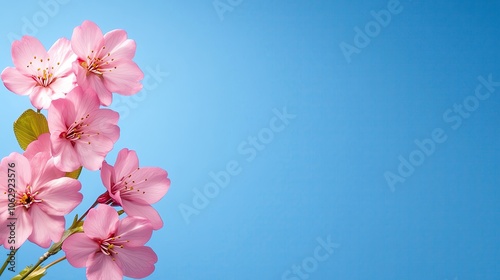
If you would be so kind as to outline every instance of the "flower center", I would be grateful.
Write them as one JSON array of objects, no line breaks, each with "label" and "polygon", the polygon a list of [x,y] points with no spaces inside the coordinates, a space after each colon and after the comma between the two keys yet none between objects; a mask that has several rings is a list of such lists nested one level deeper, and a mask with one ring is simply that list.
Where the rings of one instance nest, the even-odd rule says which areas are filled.
[{"label": "flower center", "polygon": [[41,74],[35,77],[34,75],[33,77],[38,84],[39,85],[45,87],[49,86],[55,79],[53,79],[53,74],[49,72],[47,71],[49,70],[44,69]]},{"label": "flower center", "polygon": [[[84,130],[90,125],[84,121],[89,118],[91,114],[87,114],[84,118],[82,117],[79,121],[75,121],[67,130],[60,133],[59,138],[64,138],[70,141],[74,144],[74,142],[75,142],[82,139],[82,137],[89,137],[93,135]],[[87,141],[89,145],[91,142]],[[95,134],[99,135],[99,132]]]},{"label": "flower center", "polygon": [[123,206],[113,198],[110,194],[115,195],[119,192],[119,197],[126,199],[135,199],[133,200],[141,199],[136,195],[142,194],[143,196],[147,192],[142,190],[136,185],[140,183],[147,182],[148,180],[147,178],[137,181],[132,177],[134,173],[141,169],[139,168],[135,169],[132,173],[126,176],[124,176],[119,180],[115,182],[112,182],[112,186],[110,192],[107,191],[98,197],[98,202],[104,204],[108,204],[112,206]]},{"label": "flower center", "polygon": [[139,170],[141,169],[137,167],[137,169],[127,176],[122,177],[121,180],[115,183],[112,189],[115,190],[120,190],[121,194],[121,196],[131,195],[135,195],[135,193],[140,194],[144,194],[147,193],[136,186],[140,183],[146,182],[149,180],[146,178],[140,181],[137,181],[132,178],[133,174]]},{"label": "flower center", "polygon": [[111,63],[116,59],[110,58],[111,54],[105,52],[106,47],[104,45],[100,50],[96,52],[93,49],[91,52],[86,58],[86,60],[79,59],[79,63],[83,68],[87,70],[87,75],[92,73],[102,77],[105,72],[110,72],[118,67],[110,67],[109,63]]},{"label": "flower center", "polygon": [[115,259],[113,256],[119,253],[116,249],[121,248],[119,249],[123,249],[125,246],[123,245],[129,242],[129,240],[121,240],[121,236],[112,236],[108,238],[103,240],[98,241],[99,245],[99,248],[102,253],[108,256],[112,256],[112,258],[114,262]]},{"label": "flower center", "polygon": [[78,123],[71,126],[69,127],[67,131],[61,132],[62,133],[58,136],[61,138],[65,138],[73,142],[80,139],[83,134],[82,127],[86,124],[82,123]]},{"label": "flower center", "polygon": [[25,207],[27,209],[29,209],[33,203],[37,203],[42,202],[42,200],[36,198],[36,195],[38,195],[38,192],[32,193],[31,191],[31,187],[29,184],[26,188],[26,189],[25,193],[22,194],[20,199],[19,200],[18,204]]},{"label": "flower center", "polygon": [[89,57],[87,58],[91,61],[88,63],[85,61],[81,61],[80,64],[83,68],[87,69],[88,73],[93,73],[99,76],[103,76],[103,72],[101,68],[100,70],[100,58],[89,59],[91,58]]},{"label": "flower center", "polygon": [[[40,58],[41,59],[37,59],[37,56],[34,56],[32,62],[31,60],[27,66],[27,68],[31,68],[36,69],[37,74],[36,75],[32,75],[32,79],[36,81],[39,86],[47,87],[58,78],[54,77],[53,73],[50,72],[54,70],[54,66],[50,66],[50,63],[48,68],[46,65],[50,62],[50,58],[47,58],[45,64],[44,63],[44,59]],[[60,62],[57,62],[57,65],[60,65]]]}]

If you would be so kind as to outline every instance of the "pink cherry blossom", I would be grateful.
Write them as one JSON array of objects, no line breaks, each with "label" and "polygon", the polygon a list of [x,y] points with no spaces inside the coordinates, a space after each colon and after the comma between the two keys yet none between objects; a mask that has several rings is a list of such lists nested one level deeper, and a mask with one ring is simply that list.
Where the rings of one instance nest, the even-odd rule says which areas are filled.
[{"label": "pink cherry blossom", "polygon": [[[83,196],[79,192],[81,185],[79,181],[71,178],[63,177],[65,173],[55,168],[53,160],[48,153],[38,153],[29,160],[19,153],[13,153],[2,159],[0,169],[0,211],[0,224],[5,225],[0,227],[0,241],[6,249],[12,246],[18,248],[28,239],[32,242],[46,248],[53,242],[59,241],[64,231],[65,225],[64,215],[70,213],[82,200]],[[9,233],[11,229],[5,226],[15,221],[14,234]],[[14,218],[17,220],[11,220],[7,218]],[[10,235],[15,238],[9,239]]]},{"label": "pink cherry blossom", "polygon": [[135,41],[127,38],[127,33],[123,30],[114,30],[103,35],[99,27],[94,23],[87,20],[82,23],[82,25],[75,28],[72,36],[71,43],[72,48],[78,57],[77,61],[74,62],[73,67],[79,85],[85,88],[92,88],[97,94],[102,105],[109,106],[112,101],[112,92],[124,95],[132,95],[138,92],[143,88],[140,82],[144,77],[143,73],[132,59],[135,55],[136,47]]},{"label": "pink cherry blossom", "polygon": [[49,126],[52,155],[55,160],[55,164],[61,171],[70,172],[75,170],[82,166],[90,170],[98,170],[101,166],[104,159],[108,152],[112,150],[114,144],[119,138],[120,131],[117,125],[119,114],[113,110],[99,108],[99,101],[94,91],[89,88],[84,93],[81,87],[76,87],[63,99],[54,100],[48,111],[48,122]]},{"label": "pink cherry blossom", "polygon": [[110,203],[111,205],[122,206],[124,211],[130,216],[139,216],[150,220],[155,230],[159,229],[163,226],[163,222],[159,214],[151,205],[159,201],[167,192],[170,186],[170,180],[166,171],[160,168],[152,167],[147,167],[139,168],[139,162],[136,152],[126,149],[122,149],[119,153],[114,167],[110,165],[104,160],[101,171],[101,178],[104,185],[107,189],[107,192],[100,196],[98,201],[102,203]]},{"label": "pink cherry blossom", "polygon": [[47,52],[39,40],[30,36],[23,36],[20,41],[15,41],[12,45],[12,56],[15,67],[8,67],[2,72],[1,77],[6,87],[11,91],[20,95],[29,95],[32,105],[39,109],[47,109],[50,105],[52,100],[64,97],[71,89],[75,87],[75,76],[72,70],[72,63],[76,60],[76,56],[71,49],[70,42],[67,38],[58,39],[51,48]]},{"label": "pink cherry blossom", "polygon": [[154,265],[158,260],[157,256],[151,248],[143,245],[152,237],[152,226],[148,220],[138,217],[134,217],[128,216],[121,220],[115,210],[111,206],[101,204],[96,208],[89,211],[83,226],[84,232],[74,234],[68,237],[63,244],[62,248],[66,254],[66,258],[71,265],[78,268],[86,267],[86,275],[88,280],[98,280],[102,279],[111,280],[121,279],[125,276],[135,278],[143,278],[151,274],[155,269]]}]

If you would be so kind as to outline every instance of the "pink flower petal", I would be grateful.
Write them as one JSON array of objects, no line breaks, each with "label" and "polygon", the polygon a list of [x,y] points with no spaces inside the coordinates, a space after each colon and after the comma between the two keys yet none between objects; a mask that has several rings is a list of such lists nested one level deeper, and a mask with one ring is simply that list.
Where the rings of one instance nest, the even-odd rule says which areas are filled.
[{"label": "pink flower petal", "polygon": [[[31,167],[28,159],[19,153],[13,152],[9,156],[2,159],[0,169],[0,185],[7,190],[8,180],[9,179],[8,174],[15,173],[16,188],[23,188],[30,184],[32,180]],[[16,165],[10,168],[9,164],[13,164]],[[14,171],[9,172],[8,168]]]},{"label": "pink flower petal", "polygon": [[44,212],[36,203],[30,207],[29,211],[33,222],[33,230],[29,238],[30,241],[44,248],[49,248],[51,241],[56,242],[60,240],[64,231],[65,224],[65,220],[63,216],[51,216]]},{"label": "pink flower petal", "polygon": [[114,142],[106,136],[102,135],[95,135],[89,140],[83,139],[75,143],[75,148],[78,155],[79,161],[82,166],[90,170],[95,171],[101,168],[103,160],[108,152],[113,148]]},{"label": "pink flower petal", "polygon": [[28,212],[24,207],[17,207],[15,213],[15,217],[17,218],[16,222],[15,235],[15,243],[9,244],[7,239],[5,240],[4,245],[5,248],[8,248],[13,245],[18,248],[26,241],[31,234],[33,229],[33,224],[32,219]]},{"label": "pink flower petal", "polygon": [[109,193],[110,196],[116,204],[121,205],[123,205],[123,202],[122,202],[120,190],[117,190],[119,191]]},{"label": "pink flower petal", "polygon": [[124,95],[132,95],[138,92],[142,89],[142,85],[140,82],[144,77],[143,73],[134,61],[125,61],[116,66],[116,69],[112,69],[112,71],[105,73],[104,86],[112,92],[115,92]]},{"label": "pink flower petal", "polygon": [[75,72],[78,85],[82,87],[85,90],[89,88],[93,89],[96,92],[101,104],[107,106],[111,105],[112,97],[112,93],[105,86],[101,78],[94,74],[90,73],[85,69],[80,66],[76,61],[73,65],[73,71]]},{"label": "pink flower petal", "polygon": [[114,168],[116,176],[119,180],[123,177],[127,176],[135,171],[139,168],[139,163],[137,155],[135,151],[124,148],[118,153],[117,160],[116,160]]},{"label": "pink flower petal", "polygon": [[100,104],[96,94],[93,90],[89,88],[84,91],[82,87],[76,87],[70,92],[66,95],[66,100],[70,101],[75,109],[75,118],[78,119],[85,118],[88,113],[98,110]]},{"label": "pink flower petal", "polygon": [[[125,30],[117,29],[109,32],[104,35],[104,40],[106,48],[106,51],[111,52],[112,52],[113,56],[115,55],[115,52],[121,45],[123,43],[127,40],[127,34]],[[133,54],[131,58],[129,59],[133,58]]]},{"label": "pink flower petal", "polygon": [[[8,184],[0,184],[0,192],[4,195],[0,195],[0,205],[2,205],[5,207],[0,207],[0,214],[5,212],[5,213],[9,211],[9,208],[4,206],[9,204],[9,199],[8,192],[9,194],[8,188]],[[12,193],[14,193],[13,191]],[[1,222],[1,218],[0,220]],[[0,243],[1,245],[1,241]]]},{"label": "pink flower petal", "polygon": [[116,256],[116,261],[119,267],[121,267],[124,276],[141,279],[146,277],[154,272],[155,268],[154,264],[158,261],[157,256],[151,248],[146,246],[142,246],[140,247],[134,247],[130,248],[126,247],[122,249],[116,250],[119,252]]},{"label": "pink flower petal", "polygon": [[84,223],[84,231],[90,239],[94,239],[103,240],[109,237],[112,233],[116,232],[117,224],[119,220],[118,214],[112,207],[107,205],[100,204],[95,208],[90,210],[88,214]]},{"label": "pink flower petal", "polygon": [[[106,48],[110,53],[109,57],[114,59],[114,61],[127,60],[132,60],[135,55],[136,47],[135,41],[131,40],[132,39],[127,39],[127,33],[123,30],[113,30],[104,35],[104,37]],[[110,62],[111,65],[111,60],[106,60],[106,62]]]},{"label": "pink flower petal", "polygon": [[100,109],[100,110],[93,112],[89,117],[87,121],[90,123],[88,129],[90,131],[92,131],[108,138],[115,143],[118,139],[120,134],[120,130],[117,124],[119,120],[119,114],[116,112],[109,109]]},{"label": "pink flower petal", "polygon": [[111,192],[111,189],[115,180],[114,171],[112,166],[108,164],[107,163],[105,160],[102,164],[101,171],[101,179],[108,192]]},{"label": "pink flower petal", "polygon": [[44,152],[45,153],[51,153],[50,144],[50,133],[44,133],[38,137],[38,139],[30,143],[27,148],[23,154],[25,157],[29,159],[33,157],[38,153]]},{"label": "pink flower petal", "polygon": [[38,109],[48,109],[51,104],[52,100],[53,93],[52,89],[48,87],[36,86],[33,89],[32,93],[30,95],[30,100],[34,107]]},{"label": "pink flower petal", "polygon": [[[77,169],[81,166],[79,156],[77,152],[73,147],[70,142],[65,139],[57,139],[52,141],[52,148],[53,146],[52,152],[54,159],[55,166],[62,171],[67,172],[71,172]],[[57,149],[53,147],[57,147],[58,151]]]},{"label": "pink flower petal", "polygon": [[75,109],[73,105],[69,100],[65,99],[59,99],[53,101],[51,106],[48,111],[48,122],[49,130],[51,134],[51,140],[54,145],[54,138],[59,138],[59,133],[66,131],[76,118],[76,113]]},{"label": "pink flower petal", "polygon": [[125,245],[127,248],[128,246],[135,247],[142,246],[151,238],[152,234],[153,228],[150,222],[146,219],[138,217],[133,217],[129,216],[119,221],[117,228],[116,236],[120,236],[122,240],[126,240],[129,241]]},{"label": "pink flower petal", "polygon": [[112,99],[112,91],[109,90],[105,85],[102,78],[94,74],[89,74],[88,76],[87,74],[87,79],[89,86],[93,89],[94,89],[97,94],[102,105],[107,106],[111,105]]},{"label": "pink flower petal", "polygon": [[53,100],[61,98],[65,98],[65,94],[70,92],[76,85],[76,78],[73,74],[68,76],[60,77],[55,80],[50,84],[50,88],[51,88],[53,92],[52,99]]},{"label": "pink flower petal", "polygon": [[71,40],[71,45],[74,52],[80,57],[86,57],[92,53],[100,50],[102,46],[104,39],[102,32],[98,26],[94,23],[90,21],[86,20],[79,26],[74,29],[73,34]]},{"label": "pink flower petal", "polygon": [[131,39],[127,39],[118,46],[113,50],[112,57],[115,58],[115,61],[128,61],[132,60],[135,55],[136,49],[136,43],[135,41]]},{"label": "pink flower petal", "polygon": [[87,266],[86,275],[88,280],[123,280],[123,273],[115,261],[113,261],[112,257],[105,255],[101,253],[97,253],[90,256],[87,262]]},{"label": "pink flower petal", "polygon": [[87,70],[81,66],[80,62],[78,61],[74,61],[72,65],[72,70],[76,77],[76,81],[77,85],[83,88],[83,90],[85,90],[90,87],[90,84],[88,80]]},{"label": "pink flower petal", "polygon": [[32,191],[35,192],[39,191],[41,186],[52,180],[63,177],[65,174],[65,172],[61,171],[55,166],[54,161],[51,157],[50,153],[39,153],[30,159],[30,163],[32,172],[32,182],[31,180]]},{"label": "pink flower petal", "polygon": [[53,215],[65,215],[71,212],[74,208],[80,204],[83,198],[82,194],[79,192],[81,188],[81,184],[78,180],[66,177],[55,179],[46,183],[41,187],[37,187],[39,194],[37,198],[43,201],[38,205],[47,213]]},{"label": "pink flower petal", "polygon": [[19,95],[27,95],[31,93],[37,84],[31,77],[25,75],[15,68],[7,67],[1,74],[1,78],[6,88],[11,91]]},{"label": "pink flower petal", "polygon": [[99,251],[99,247],[98,243],[94,241],[87,237],[86,233],[77,233],[68,237],[64,242],[62,248],[66,255],[67,260],[72,266],[80,268],[85,267],[88,259],[95,253]]},{"label": "pink flower petal", "polygon": [[163,222],[160,216],[156,210],[150,205],[146,204],[138,204],[137,202],[123,199],[122,196],[122,206],[127,215],[132,216],[137,216],[142,217],[149,220],[152,225],[154,230],[157,230],[163,227]]},{"label": "pink flower petal", "polygon": [[[6,208],[5,206],[3,211],[0,208],[0,222],[6,226],[0,227],[0,244],[6,248],[7,249],[9,249],[10,245],[8,242],[8,237],[10,237],[10,230],[9,226],[10,226],[8,218],[9,218],[9,214]],[[2,199],[0,202],[1,204],[0,205],[7,205],[8,203],[6,199]],[[7,247],[4,246],[8,245],[7,246]]]},{"label": "pink flower petal", "polygon": [[[143,167],[133,173],[131,177],[128,181],[136,182],[133,186],[136,191],[134,192],[129,192],[125,194],[126,199],[133,199],[135,200],[144,201],[149,204],[153,204],[159,201],[167,192],[170,186],[170,179],[167,178],[168,175],[166,171],[160,168],[152,167]],[[134,198],[129,198],[129,196],[133,197]]]},{"label": "pink flower petal", "polygon": [[12,56],[14,64],[19,71],[24,74],[30,76],[38,74],[37,70],[38,68],[45,69],[45,64],[47,61],[46,59],[48,55],[47,52],[39,40],[33,37],[29,36],[23,36],[20,41],[14,41],[12,45]]},{"label": "pink flower petal", "polygon": [[53,75],[58,77],[62,77],[69,76],[72,72],[72,64],[77,58],[76,54],[72,51],[71,46],[71,42],[65,38],[61,38],[55,42],[52,47],[48,50],[48,54],[50,58],[53,63]]}]

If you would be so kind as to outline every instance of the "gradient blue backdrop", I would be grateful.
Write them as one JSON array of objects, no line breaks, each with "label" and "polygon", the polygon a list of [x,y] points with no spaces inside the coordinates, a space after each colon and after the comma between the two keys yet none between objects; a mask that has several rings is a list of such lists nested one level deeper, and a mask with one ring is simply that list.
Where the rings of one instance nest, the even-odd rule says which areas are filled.
[{"label": "gradient blue backdrop", "polygon": [[[454,130],[443,118],[444,113],[475,93],[479,75],[500,82],[500,39],[499,3],[495,1],[400,1],[401,12],[392,15],[390,23],[347,60],[340,47],[341,42],[355,46],[356,26],[362,29],[374,19],[370,11],[387,10],[388,0],[364,1],[220,1],[219,8],[229,8],[219,16],[212,1],[61,1],[46,12],[41,4],[51,1],[10,1],[0,10],[0,68],[11,66],[10,47],[12,34],[34,33],[47,48],[59,37],[71,37],[73,28],[87,19],[94,21],[106,32],[115,28],[125,29],[137,43],[136,61],[149,78],[147,89],[136,97],[122,98],[116,95],[113,108],[121,113],[121,136],[107,160],[114,163],[117,152],[124,147],[136,150],[142,166],[160,166],[168,170],[172,183],[170,191],[156,206],[164,219],[165,227],[154,234],[149,244],[159,255],[155,273],[148,279],[452,279],[500,279],[499,190],[499,87]],[[21,152],[12,132],[12,122],[31,105],[27,98],[17,96],[2,87],[0,97],[0,156],[6,156],[13,151]],[[392,192],[384,176],[387,171],[397,174],[400,155],[406,159],[417,147],[414,141],[429,138],[435,128],[441,128],[447,137],[403,183],[397,183]],[[185,220],[179,207],[192,205],[195,193],[213,180],[209,173],[223,171],[231,160],[237,162],[242,170],[205,207]],[[266,132],[275,112],[284,108],[296,117],[250,160],[238,147],[250,148],[249,138]],[[96,172],[84,171],[81,177],[85,199],[72,215],[83,212],[104,189]],[[47,279],[85,279],[85,269],[74,269],[65,261],[50,269]],[[34,262],[45,250],[26,244],[18,254],[18,269]],[[326,260],[315,263],[312,259],[320,238],[339,244]],[[295,276],[287,271],[304,264],[310,272]],[[36,30],[23,27],[33,23]]]}]

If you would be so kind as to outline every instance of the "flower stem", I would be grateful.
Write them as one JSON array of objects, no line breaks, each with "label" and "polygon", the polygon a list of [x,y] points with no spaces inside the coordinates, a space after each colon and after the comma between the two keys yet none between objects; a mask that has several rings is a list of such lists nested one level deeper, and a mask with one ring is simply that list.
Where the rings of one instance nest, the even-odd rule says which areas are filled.
[{"label": "flower stem", "polygon": [[64,256],[56,260],[44,267],[44,269],[47,269],[52,266],[66,259],[66,256]]},{"label": "flower stem", "polygon": [[49,258],[51,256],[50,252],[46,252],[45,254],[40,257],[38,261],[27,273],[22,276],[20,280],[23,280],[28,276],[40,266],[42,262]]},{"label": "flower stem", "polygon": [[[10,260],[10,256],[11,257],[9,254],[1,268],[0,269],[0,276],[2,275],[8,264]],[[14,257],[15,255],[19,249],[20,248],[16,249],[12,252],[14,252]]]},{"label": "flower stem", "polygon": [[98,203],[98,201],[96,200],[91,207],[89,207],[85,213],[79,218],[77,222],[81,222],[86,216],[90,210],[94,208]]},{"label": "flower stem", "polygon": [[[65,233],[59,242],[53,245],[45,254],[40,257],[38,262],[19,280],[21,280],[25,279],[28,276],[40,266],[42,262],[49,258],[50,256],[55,254],[59,252],[61,250],[62,244],[65,240],[69,236],[74,233],[70,227]],[[74,225],[80,223],[85,218],[89,211],[95,207],[98,203],[99,203],[97,198],[96,200],[87,210],[77,221]],[[66,259],[66,257],[64,256],[46,266],[45,269],[46,269]],[[9,259],[8,258],[4,264],[4,267],[6,267]]]}]

